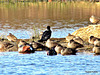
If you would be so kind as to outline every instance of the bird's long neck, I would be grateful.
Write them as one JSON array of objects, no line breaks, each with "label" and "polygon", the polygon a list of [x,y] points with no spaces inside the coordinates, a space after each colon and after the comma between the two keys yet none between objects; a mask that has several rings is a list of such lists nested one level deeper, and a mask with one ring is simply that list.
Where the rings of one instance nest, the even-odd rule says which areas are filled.
[{"label": "bird's long neck", "polygon": [[49,29],[47,29],[47,31],[52,31]]}]

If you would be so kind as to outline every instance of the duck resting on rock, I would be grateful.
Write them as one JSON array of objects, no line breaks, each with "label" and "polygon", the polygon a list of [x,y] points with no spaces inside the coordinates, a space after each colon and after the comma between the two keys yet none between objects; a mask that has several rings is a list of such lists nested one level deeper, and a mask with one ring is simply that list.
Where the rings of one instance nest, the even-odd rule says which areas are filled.
[{"label": "duck resting on rock", "polygon": [[[90,36],[88,41],[90,45],[91,44],[94,45],[94,42],[96,43],[100,41],[100,38],[98,38],[94,36]],[[95,41],[96,41],[97,42],[95,42]]]},{"label": "duck resting on rock", "polygon": [[56,54],[61,54],[61,50],[63,49],[63,46],[59,44],[55,46],[55,51],[58,53]]},{"label": "duck resting on rock", "polygon": [[70,48],[75,49],[85,47],[83,45],[77,42],[72,39],[72,40],[69,41],[67,45],[67,48]]},{"label": "duck resting on rock", "polygon": [[23,40],[20,40],[19,44],[18,45],[18,52],[21,53],[34,53],[35,51],[35,50],[32,46],[31,44],[27,43]]},{"label": "duck resting on rock", "polygon": [[9,33],[9,36],[8,34],[7,39],[12,42],[13,42],[17,41],[17,37],[15,36],[11,33]]},{"label": "duck resting on rock", "polygon": [[57,44],[58,46],[58,43],[53,41],[49,39],[48,39],[45,44],[48,48],[51,48],[56,46]]},{"label": "duck resting on rock", "polygon": [[57,55],[57,52],[55,51],[55,47],[53,47],[47,51],[47,55],[51,56],[56,55]]},{"label": "duck resting on rock", "polygon": [[93,52],[93,53],[98,54],[100,54],[100,46],[94,45],[93,50],[92,48]]},{"label": "duck resting on rock", "polygon": [[98,24],[98,23],[100,20],[100,19],[92,15],[89,19],[92,24]]},{"label": "duck resting on rock", "polygon": [[67,55],[76,55],[77,50],[70,48],[66,48],[68,47],[64,48],[61,50],[61,55],[64,55],[62,56]]}]

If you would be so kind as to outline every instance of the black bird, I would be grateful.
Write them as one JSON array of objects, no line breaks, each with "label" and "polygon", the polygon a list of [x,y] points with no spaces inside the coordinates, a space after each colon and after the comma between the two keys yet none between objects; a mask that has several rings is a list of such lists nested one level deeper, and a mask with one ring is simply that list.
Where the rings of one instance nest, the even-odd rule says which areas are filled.
[{"label": "black bird", "polygon": [[57,52],[55,51],[55,47],[52,47],[47,53],[47,55],[51,56],[56,55],[57,55]]},{"label": "black bird", "polygon": [[47,30],[43,32],[43,34],[40,40],[37,41],[40,42],[47,41],[51,36],[52,31],[50,30],[50,26],[47,26]]}]

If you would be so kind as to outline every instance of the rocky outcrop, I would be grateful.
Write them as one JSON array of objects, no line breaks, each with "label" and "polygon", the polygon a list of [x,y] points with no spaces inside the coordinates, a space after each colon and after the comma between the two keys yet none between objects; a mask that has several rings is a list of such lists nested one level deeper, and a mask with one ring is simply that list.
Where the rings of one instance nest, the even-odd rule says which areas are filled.
[{"label": "rocky outcrop", "polygon": [[91,35],[96,37],[100,38],[100,24],[96,25],[90,25],[86,27],[81,28],[72,33],[72,35],[78,36],[84,40],[84,41],[88,42],[88,40]]}]

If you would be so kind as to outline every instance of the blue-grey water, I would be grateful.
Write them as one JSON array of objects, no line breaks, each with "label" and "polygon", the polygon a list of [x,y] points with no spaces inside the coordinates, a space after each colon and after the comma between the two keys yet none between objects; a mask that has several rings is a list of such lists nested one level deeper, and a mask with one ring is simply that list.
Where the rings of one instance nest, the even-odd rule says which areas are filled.
[{"label": "blue-grey water", "polygon": [[[52,33],[51,37],[56,38],[64,38],[69,34],[67,33],[72,33],[78,29],[82,27],[85,27],[89,25],[89,19],[91,15],[95,15],[96,17],[100,17],[100,5],[99,3],[85,2],[78,2],[54,3],[27,3],[29,4],[21,2],[17,4],[1,3],[0,4],[0,38],[6,38],[9,33],[11,33],[15,35],[18,39],[29,39],[33,36],[35,36],[39,34],[39,32],[43,31],[47,28],[45,27],[49,25],[51,26]],[[36,51],[35,53],[31,54],[20,54],[17,52],[1,52],[0,55],[0,75],[100,75],[100,55],[96,56],[95,57],[93,53],[78,53],[75,55],[69,55],[63,56],[59,54],[60,55],[52,56],[47,56],[46,51]]]},{"label": "blue-grey water", "polygon": [[6,36],[10,33],[14,34],[18,39],[29,39],[33,36],[37,35],[41,32],[46,30],[46,26],[50,25],[51,27],[52,33],[51,38],[64,38],[69,34],[67,33],[72,33],[78,29],[80,28],[88,25],[88,21],[84,21],[76,23],[75,22],[74,24],[75,20],[69,20],[71,21],[63,20],[54,20],[48,19],[42,20],[36,19],[32,20],[26,19],[21,19],[25,22],[21,23],[20,22],[17,18],[17,23],[16,21],[15,23],[16,19],[13,19],[13,21],[10,20],[4,23],[4,26],[2,21],[0,24],[1,24],[0,27],[1,25],[0,32],[1,33],[0,36],[1,36],[5,38],[6,38]]},{"label": "blue-grey water", "polygon": [[17,52],[1,52],[0,55],[0,75],[100,75],[100,56],[94,56],[94,54],[92,53],[78,53],[75,55],[69,55],[63,56],[59,54],[60,55],[51,56],[47,56],[46,51],[37,51],[37,52],[30,54],[20,54]]}]

